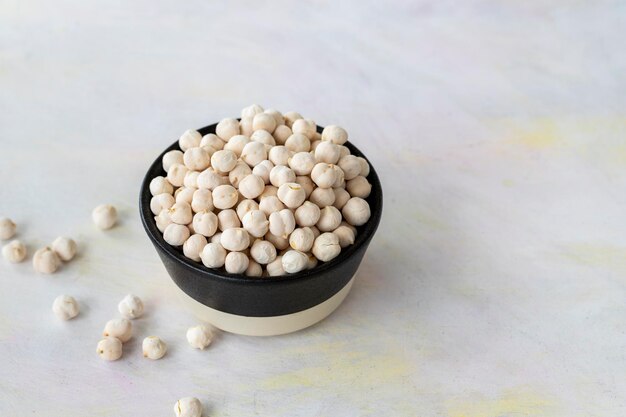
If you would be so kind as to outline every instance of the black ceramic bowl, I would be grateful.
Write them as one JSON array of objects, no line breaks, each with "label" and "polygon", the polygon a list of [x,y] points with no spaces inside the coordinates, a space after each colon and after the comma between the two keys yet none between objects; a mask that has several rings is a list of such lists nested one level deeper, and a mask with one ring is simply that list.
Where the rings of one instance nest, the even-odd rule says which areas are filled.
[{"label": "black ceramic bowl", "polygon": [[[358,268],[380,221],[383,203],[381,184],[374,168],[370,163],[370,172],[367,178],[372,185],[372,191],[367,199],[371,210],[371,218],[365,225],[358,227],[358,233],[354,244],[342,249],[340,255],[328,262],[320,263],[313,269],[278,277],[254,278],[226,273],[223,269],[211,269],[184,256],[181,248],[174,247],[166,243],[156,225],[150,206],[151,194],[149,190],[150,181],[157,176],[167,176],[162,167],[162,157],[167,152],[179,148],[177,140],[163,152],[151,165],[142,183],[139,202],[141,219],[145,229],[174,284],[173,289],[178,292],[184,302],[201,318],[226,331],[250,335],[270,335],[287,333],[307,327],[325,318],[341,303],[349,291]],[[216,123],[197,130],[203,135],[215,132]],[[353,155],[365,157],[357,148],[348,142],[347,146]],[[322,127],[316,129],[321,133]]]}]

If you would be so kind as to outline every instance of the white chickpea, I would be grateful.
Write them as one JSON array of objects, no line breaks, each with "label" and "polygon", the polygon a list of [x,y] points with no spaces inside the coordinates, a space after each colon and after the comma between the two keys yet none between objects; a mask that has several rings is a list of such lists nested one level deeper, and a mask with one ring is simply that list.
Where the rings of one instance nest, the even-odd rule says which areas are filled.
[{"label": "white chickpea", "polygon": [[198,399],[193,397],[185,397],[177,401],[174,407],[176,417],[202,417],[202,405]]},{"label": "white chickpea", "polygon": [[251,277],[261,277],[263,273],[263,270],[261,265],[256,262],[252,260],[249,260],[249,264],[248,267],[244,273],[246,276]]},{"label": "white chickpea", "polygon": [[262,237],[268,232],[269,228],[269,222],[264,212],[260,210],[253,210],[245,214],[242,220],[243,228],[251,235],[258,238]]},{"label": "white chickpea", "polygon": [[12,263],[17,263],[22,262],[25,258],[27,254],[27,250],[25,246],[20,240],[14,240],[3,246],[2,251],[3,257],[8,261]]},{"label": "white chickpea", "polygon": [[179,146],[183,152],[189,149],[194,147],[198,147],[202,138],[201,134],[195,130],[190,130],[185,131],[180,137],[179,140]]},{"label": "white chickpea", "polygon": [[200,147],[204,147],[208,146],[212,147],[215,151],[220,150],[222,150],[225,144],[225,142],[216,135],[212,133],[210,133],[204,136],[203,136],[199,144]]},{"label": "white chickpea", "polygon": [[224,150],[229,150],[235,153],[237,157],[240,157],[246,144],[250,142],[249,137],[244,135],[236,135],[231,138],[224,146]]},{"label": "white chickpea", "polygon": [[174,194],[176,204],[177,203],[185,203],[190,205],[192,201],[193,197],[193,195],[197,189],[196,188],[186,187],[185,187],[184,186],[177,189]]},{"label": "white chickpea", "polygon": [[315,150],[315,159],[319,162],[330,164],[335,164],[339,161],[340,155],[340,151],[339,147],[335,144],[329,141],[321,141],[317,146]]},{"label": "white chickpea", "polygon": [[248,267],[249,263],[249,258],[244,253],[240,252],[229,252],[226,257],[224,266],[227,272],[233,274],[243,274]]},{"label": "white chickpea", "polygon": [[249,247],[250,242],[250,238],[248,233],[245,229],[241,228],[231,228],[223,231],[221,237],[220,242],[224,248],[230,251],[238,252],[244,250]]},{"label": "white chickpea", "polygon": [[270,172],[270,181],[273,186],[278,187],[286,183],[294,183],[296,178],[295,172],[286,166],[282,165],[276,165]]},{"label": "white chickpea", "polygon": [[275,166],[284,165],[284,166],[288,165],[289,158],[294,154],[284,146],[279,145],[271,148],[268,154],[268,158]]},{"label": "white chickpea", "polygon": [[316,227],[322,232],[329,232],[335,230],[340,225],[342,218],[341,212],[336,208],[332,206],[328,206],[321,209],[320,218],[316,224]]},{"label": "white chickpea", "polygon": [[96,207],[92,212],[92,219],[97,227],[102,230],[106,230],[112,228],[116,224],[117,220],[117,211],[113,205],[104,204]]},{"label": "white chickpea", "polygon": [[353,244],[355,240],[355,234],[353,230],[349,227],[344,225],[340,225],[340,226],[333,231],[333,232],[338,238],[339,243],[342,249],[346,247]]},{"label": "white chickpea", "polygon": [[332,188],[315,188],[309,197],[309,201],[317,205],[321,208],[328,206],[333,205],[335,200],[335,196],[334,192]]},{"label": "white chickpea", "polygon": [[198,188],[197,183],[197,178],[199,177],[200,173],[199,171],[188,171],[185,175],[185,176],[183,180],[183,186],[187,188]]},{"label": "white chickpea", "polygon": [[173,223],[180,225],[186,225],[192,222],[193,215],[191,207],[187,202],[181,201],[182,202],[177,202],[170,207],[168,211],[170,218]]},{"label": "white chickpea", "polygon": [[220,245],[222,232],[217,232],[219,233],[216,233],[212,236],[210,238],[210,243],[220,243]]},{"label": "white chickpea", "polygon": [[173,187],[167,180],[167,179],[161,176],[157,176],[150,181],[149,187],[150,191],[153,196],[164,193],[173,194]]},{"label": "white chickpea", "polygon": [[303,188],[305,192],[306,198],[309,198],[310,194],[311,194],[315,187],[314,183],[308,175],[304,175],[306,176],[296,176],[296,178],[295,182],[299,184]]},{"label": "white chickpea", "polygon": [[335,182],[337,178],[337,174],[332,164],[318,163],[313,168],[311,174],[311,178],[316,185],[321,188],[331,188]]},{"label": "white chickpea", "polygon": [[123,343],[127,342],[132,336],[132,324],[130,320],[123,318],[113,319],[108,321],[105,325],[103,332],[103,337],[113,337],[119,339]]},{"label": "white chickpea", "polygon": [[264,113],[258,113],[253,118],[253,130],[255,131],[260,130],[264,130],[271,133],[275,130],[276,126],[276,121],[272,115]]},{"label": "white chickpea", "polygon": [[204,211],[209,211],[213,210],[213,205],[212,192],[207,189],[196,189],[193,193],[192,197],[191,206],[192,210],[196,213]]},{"label": "white chickpea", "polygon": [[288,209],[284,209],[280,211],[272,213],[269,217],[269,231],[273,234],[282,238],[287,239],[289,235],[295,228],[295,219],[292,211]]},{"label": "white chickpea", "polygon": [[195,147],[185,150],[183,157],[184,165],[188,168],[193,171],[200,171],[205,169],[209,166],[210,162],[210,156],[206,149],[199,147]]},{"label": "white chickpea", "polygon": [[286,125],[291,128],[293,124],[296,120],[303,119],[303,116],[297,112],[293,111],[289,111],[291,112],[288,112],[283,115],[285,122]]},{"label": "white chickpea", "polygon": [[271,263],[275,260],[277,255],[276,248],[270,241],[266,240],[257,239],[252,245],[250,249],[250,255],[253,260],[259,264],[264,265]]},{"label": "white chickpea", "polygon": [[270,184],[271,185],[266,185],[266,186],[263,192],[258,198],[259,202],[260,201],[264,198],[271,196],[277,196],[277,192],[278,188]]},{"label": "white chickpea", "polygon": [[338,145],[340,150],[340,160],[345,156],[351,155],[350,149],[347,147],[343,145]]},{"label": "white chickpea", "polygon": [[361,164],[357,157],[353,155],[346,155],[341,158],[338,163],[339,167],[344,171],[344,175],[346,182],[354,178],[360,174],[361,168]]},{"label": "white chickpea", "polygon": [[253,118],[256,114],[263,113],[264,111],[263,107],[257,104],[253,104],[249,106],[242,109],[241,116],[242,119],[247,118]]},{"label": "white chickpea", "polygon": [[168,225],[172,223],[172,221],[170,217],[169,216],[169,209],[163,209],[158,215],[154,217],[157,227],[162,234]]},{"label": "white chickpea", "polygon": [[308,252],[311,250],[315,237],[313,232],[308,226],[303,228],[296,228],[291,234],[289,238],[289,243],[290,247],[296,250],[303,252]]},{"label": "white chickpea", "polygon": [[323,262],[327,262],[333,259],[338,256],[341,250],[338,238],[335,234],[328,232],[325,233],[323,233],[315,239],[312,250],[313,253],[317,259]]},{"label": "white chickpea", "polygon": [[236,210],[237,215],[240,220],[243,220],[243,217],[249,212],[253,210],[258,210],[259,208],[259,204],[255,201],[251,199],[246,199],[238,203]]},{"label": "white chickpea", "polygon": [[99,341],[97,345],[97,353],[102,359],[110,361],[114,361],[119,359],[122,355],[122,342],[118,339],[114,337],[108,337]]},{"label": "white chickpea", "polygon": [[281,125],[277,126],[273,133],[273,136],[275,140],[275,143],[279,145],[284,145],[284,144],[289,137],[293,134],[292,130],[288,126],[284,125]]},{"label": "white chickpea", "polygon": [[140,297],[133,294],[127,294],[118,304],[118,310],[123,317],[127,319],[134,319],[138,318],[142,316],[144,311],[144,305]]},{"label": "white chickpea", "polygon": [[252,169],[252,173],[262,178],[265,184],[269,184],[269,175],[272,168],[274,168],[274,164],[270,161],[269,160],[266,160],[262,161],[258,164]]},{"label": "white chickpea", "polygon": [[321,211],[319,207],[315,204],[309,201],[305,201],[302,206],[298,207],[295,211],[294,216],[296,221],[299,226],[303,227],[307,227],[314,226],[318,221],[320,217]]},{"label": "white chickpea", "polygon": [[254,118],[251,117],[247,118],[242,118],[240,122],[240,132],[241,134],[249,137],[253,134],[253,119]]},{"label": "white chickpea", "polygon": [[285,183],[280,186],[277,193],[277,197],[289,208],[294,209],[302,205],[306,198],[306,194],[303,188],[297,183],[293,182],[288,182],[290,183]]},{"label": "white chickpea", "polygon": [[301,271],[307,268],[308,260],[308,256],[304,253],[297,250],[289,250],[281,257],[281,261],[282,265],[284,271],[288,273],[296,273]]},{"label": "white chickpea", "polygon": [[314,156],[308,152],[296,152],[288,161],[289,166],[298,176],[309,175],[316,163]]},{"label": "white chickpea", "polygon": [[294,132],[285,142],[284,146],[289,150],[293,152],[309,152],[311,144],[309,139],[306,135],[299,133]]},{"label": "white chickpea", "polygon": [[226,251],[219,242],[209,242],[203,249],[200,255],[202,262],[206,267],[211,268],[220,268],[224,266],[225,260],[227,253]]},{"label": "white chickpea", "polygon": [[47,274],[51,274],[55,272],[59,267],[61,265],[61,261],[57,254],[49,247],[45,247],[38,250],[34,253],[33,260],[33,266],[36,272],[41,273]]},{"label": "white chickpea", "polygon": [[150,204],[150,208],[153,214],[158,215],[162,210],[166,210],[172,207],[175,203],[175,199],[173,195],[167,193],[163,193],[152,197]]},{"label": "white chickpea", "polygon": [[216,170],[222,173],[227,173],[234,169],[237,163],[237,155],[233,151],[226,149],[215,152],[211,157],[210,162],[211,166]]},{"label": "white chickpea", "polygon": [[349,193],[353,197],[367,198],[371,192],[372,186],[364,176],[359,175],[354,178],[346,182],[346,188]]},{"label": "white chickpea", "polygon": [[239,121],[233,118],[225,118],[218,123],[216,127],[216,134],[221,140],[228,141],[231,137],[240,134]]},{"label": "white chickpea", "polygon": [[[310,150],[315,156],[315,152],[320,143],[322,143],[322,141],[318,139],[311,141],[311,148]],[[319,160],[318,162],[320,162]]]},{"label": "white chickpea", "polygon": [[360,175],[366,177],[368,176],[370,172],[370,168],[369,164],[365,158],[361,157],[357,157],[361,166],[361,170],[359,174]]},{"label": "white chickpea", "polygon": [[213,191],[212,195],[214,207],[221,210],[231,208],[237,204],[239,196],[237,190],[233,186],[229,185],[218,185]]},{"label": "white chickpea", "polygon": [[278,250],[284,250],[288,248],[289,246],[289,242],[287,238],[284,238],[280,236],[273,235],[272,233],[268,232],[264,237],[265,240],[269,242]]},{"label": "white chickpea", "polygon": [[343,216],[347,222],[351,225],[356,226],[360,226],[366,223],[369,219],[371,215],[370,207],[366,200],[358,197],[352,197],[344,206],[342,209]]},{"label": "white chickpea", "polygon": [[210,345],[214,336],[211,326],[206,324],[202,324],[197,326],[191,327],[187,330],[186,335],[187,340],[190,345],[194,348],[198,349],[203,350]]},{"label": "white chickpea", "polygon": [[343,170],[338,166],[333,164],[333,168],[336,174],[336,179],[332,186],[332,188],[345,188],[346,183],[345,178],[345,176]]},{"label": "white chickpea", "polygon": [[265,145],[275,146],[276,144],[275,138],[272,135],[272,134],[265,130],[257,130],[250,136],[250,140],[253,141],[261,143]]},{"label": "white chickpea", "polygon": [[163,233],[163,237],[165,241],[169,244],[173,246],[181,246],[188,239],[190,235],[190,231],[188,227],[184,225],[174,223],[170,223],[165,229]]},{"label": "white chickpea", "polygon": [[284,204],[280,200],[277,196],[269,196],[267,197],[263,197],[260,202],[258,208],[268,216],[275,212],[279,211],[285,208]]},{"label": "white chickpea", "polygon": [[223,232],[224,230],[242,226],[236,212],[232,209],[226,209],[228,210],[223,210],[219,212],[217,216],[218,218],[218,224],[219,230]]},{"label": "white chickpea", "polygon": [[194,234],[185,241],[183,245],[183,252],[186,257],[193,260],[197,262],[200,261],[200,254],[207,243],[206,237],[200,234]]},{"label": "white chickpea", "polygon": [[278,276],[285,275],[285,271],[282,264],[282,256],[277,256],[274,261],[271,262],[267,264],[266,269],[269,276]]},{"label": "white chickpea", "polygon": [[218,217],[214,213],[210,211],[204,212],[199,212],[194,215],[192,222],[193,227],[195,232],[200,234],[206,237],[210,237],[214,235],[217,230],[218,226]]},{"label": "white chickpea", "polygon": [[334,194],[335,194],[335,198],[333,203],[332,205],[338,209],[341,210],[347,201],[351,198],[350,193],[348,193],[344,188],[338,187],[340,188],[334,188],[332,189]]},{"label": "white chickpea", "polygon": [[184,183],[184,179],[186,175],[189,170],[185,165],[176,163],[172,165],[169,169],[167,173],[167,180],[175,187],[181,187]]},{"label": "white chickpea", "polygon": [[199,175],[197,179],[197,188],[203,189],[214,190],[217,186],[222,185],[226,185],[228,182],[228,177],[225,177],[218,173],[212,168],[207,168],[206,170],[202,171]]},{"label": "white chickpea", "polygon": [[155,360],[161,359],[165,355],[167,351],[167,346],[165,342],[156,336],[148,336],[143,340],[142,345],[143,356],[150,359]]},{"label": "white chickpea", "polygon": [[268,158],[267,152],[264,144],[260,142],[250,141],[244,147],[242,151],[241,159],[252,168]]},{"label": "white chickpea", "polygon": [[58,256],[61,260],[67,262],[74,258],[76,254],[77,250],[77,246],[76,242],[72,239],[67,237],[58,237],[53,241],[51,245],[52,249]]},{"label": "white chickpea", "polygon": [[317,127],[315,121],[308,119],[299,119],[294,121],[291,127],[292,131],[296,134],[301,134],[306,136],[310,141],[314,138]]},{"label": "white chickpea", "polygon": [[347,141],[348,137],[346,130],[338,126],[334,125],[329,125],[324,128],[321,135],[322,141],[329,141],[335,144],[339,145],[343,145]]},{"label": "white chickpea", "polygon": [[316,239],[321,233],[317,227],[315,226],[310,226],[309,228],[311,229]]},{"label": "white chickpea", "polygon": [[239,187],[239,191],[245,198],[249,199],[253,199],[257,197],[264,191],[265,187],[265,183],[263,179],[259,176],[252,174],[247,176],[241,180]]},{"label": "white chickpea", "polygon": [[70,296],[66,295],[61,295],[56,297],[54,301],[52,306],[52,310],[56,317],[62,320],[66,321],[71,319],[75,317],[79,314],[79,308],[78,304],[74,298]]},{"label": "white chickpea", "polygon": [[183,165],[184,163],[183,153],[179,150],[172,150],[164,154],[162,158],[162,165],[165,172],[169,172],[169,170],[173,165],[178,164]]},{"label": "white chickpea", "polygon": [[313,255],[311,254],[307,254],[308,258],[307,269],[312,269],[316,267],[318,263],[318,259]]},{"label": "white chickpea", "polygon": [[285,120],[282,114],[282,113],[275,109],[267,109],[263,112],[270,115],[274,118],[277,127],[285,124]]},{"label": "white chickpea", "polygon": [[243,161],[238,161],[235,167],[229,172],[228,177],[230,184],[236,188],[239,188],[239,184],[241,180],[242,180],[247,176],[249,176],[252,172],[251,168]]}]

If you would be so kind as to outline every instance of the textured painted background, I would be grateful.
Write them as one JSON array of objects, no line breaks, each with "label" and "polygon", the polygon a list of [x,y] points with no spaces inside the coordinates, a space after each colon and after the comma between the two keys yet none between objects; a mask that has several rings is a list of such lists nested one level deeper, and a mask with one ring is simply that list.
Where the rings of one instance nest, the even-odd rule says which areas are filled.
[{"label": "textured painted background", "polygon": [[[438,416],[461,417],[532,416],[622,416],[626,415],[626,8],[623,2],[529,1],[306,2],[99,1],[0,0],[0,215],[13,217],[31,251],[65,233],[80,241],[80,257],[53,276],[36,276],[29,262],[13,266],[0,261],[0,415],[5,416],[169,416],[175,399],[188,395],[201,397],[210,416]],[[297,110],[321,124],[342,124],[379,170],[386,194],[386,212],[351,295],[331,318],[304,332],[277,338],[252,338],[222,334],[208,351],[194,351],[184,341],[185,328],[196,323],[166,289],[168,278],[139,223],[136,203],[140,179],[151,160],[184,130],[238,114],[240,108],[254,102],[285,111]],[[148,314],[136,323],[136,335],[119,362],[99,361],[94,350],[105,321],[116,316],[116,302],[129,291],[145,299]],[[108,233],[97,232],[90,221],[91,209],[104,201],[119,206],[122,224]],[[54,297],[64,292],[79,298],[83,309],[78,320],[60,324],[49,310]],[[153,362],[141,358],[139,341],[148,334],[160,334],[171,346],[167,358]]]}]

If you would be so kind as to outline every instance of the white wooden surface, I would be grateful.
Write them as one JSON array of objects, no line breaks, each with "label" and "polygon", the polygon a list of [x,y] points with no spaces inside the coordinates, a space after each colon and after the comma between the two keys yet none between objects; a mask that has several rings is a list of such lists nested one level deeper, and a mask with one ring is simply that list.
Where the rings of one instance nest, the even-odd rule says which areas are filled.
[{"label": "white wooden surface", "polygon": [[[0,9],[0,215],[13,217],[31,252],[63,233],[80,241],[80,257],[53,276],[35,275],[29,262],[13,266],[0,261],[0,415],[5,416],[171,416],[174,400],[193,395],[203,400],[207,416],[623,416],[626,412],[626,61],[626,8],[617,2],[435,1],[423,2],[271,2],[136,1],[132,2],[3,0]],[[331,319],[300,333],[271,339],[222,335],[208,351],[194,351],[185,343],[184,332],[197,321],[180,307],[166,287],[168,277],[140,226],[137,210],[138,187],[144,171],[157,154],[187,128],[201,126],[238,113],[241,107],[255,102],[285,111],[295,109],[323,124],[344,125],[381,174],[386,198],[384,216],[352,293]],[[105,321],[117,315],[116,304],[129,291],[145,298],[147,311],[121,361],[105,364],[94,351]],[[103,202],[114,203],[121,211],[121,225],[108,233],[97,232],[90,221],[91,208]],[[83,307],[79,319],[60,324],[49,310],[53,299],[62,292],[76,296]],[[171,348],[166,358],[153,362],[141,358],[139,341],[149,333],[163,337]]]}]

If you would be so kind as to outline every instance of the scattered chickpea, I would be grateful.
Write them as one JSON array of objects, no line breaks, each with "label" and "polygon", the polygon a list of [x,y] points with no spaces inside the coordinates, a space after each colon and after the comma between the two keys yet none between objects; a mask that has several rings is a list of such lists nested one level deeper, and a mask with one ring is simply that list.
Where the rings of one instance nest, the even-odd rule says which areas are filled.
[{"label": "scattered chickpea", "polygon": [[134,319],[138,318],[142,316],[144,311],[144,306],[142,300],[138,296],[131,294],[127,294],[118,304],[118,310],[122,316],[128,319]]},{"label": "scattered chickpea", "polygon": [[52,306],[52,310],[56,317],[62,320],[66,321],[71,319],[75,317],[79,314],[79,308],[78,304],[74,298],[70,296],[66,295],[61,295],[56,297],[54,301]]},{"label": "scattered chickpea", "polygon": [[213,337],[213,332],[212,327],[206,324],[202,324],[189,328],[186,333],[186,337],[188,342],[193,348],[203,350],[211,344]]},{"label": "scattered chickpea", "polygon": [[174,409],[176,417],[202,417],[202,405],[198,399],[193,397],[185,397],[178,400],[174,406]]},{"label": "scattered chickpea", "polygon": [[3,257],[8,261],[12,263],[18,263],[22,262],[25,258],[27,254],[27,250],[25,246],[20,240],[14,240],[3,246],[2,251]]},{"label": "scattered chickpea", "polygon": [[165,355],[167,351],[167,347],[166,343],[156,336],[148,336],[143,340],[142,345],[143,356],[150,359],[156,360],[161,359]]},{"label": "scattered chickpea", "polygon": [[77,246],[76,242],[72,239],[67,237],[58,237],[53,241],[51,245],[52,249],[58,256],[61,260],[67,262],[74,258],[76,254],[77,250]]},{"label": "scattered chickpea", "polygon": [[105,230],[112,228],[116,224],[117,220],[117,210],[112,205],[104,204],[105,205],[100,205],[95,208],[92,213],[92,219],[97,227],[100,229]]},{"label": "scattered chickpea", "polygon": [[103,332],[103,337],[111,337],[119,339],[123,343],[127,342],[132,336],[132,324],[130,320],[123,318],[118,319],[113,319],[108,321],[105,325]]},{"label": "scattered chickpea", "polygon": [[107,337],[101,340],[100,340],[97,346],[97,352],[100,357],[105,360],[112,361],[118,360],[122,355],[122,342],[118,339],[114,337]]},{"label": "scattered chickpea", "polygon": [[49,247],[45,247],[36,251],[33,257],[33,266],[36,272],[47,274],[51,274],[55,272],[60,267],[61,261],[57,254]]}]

